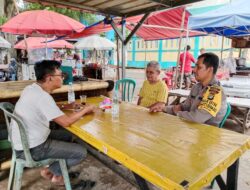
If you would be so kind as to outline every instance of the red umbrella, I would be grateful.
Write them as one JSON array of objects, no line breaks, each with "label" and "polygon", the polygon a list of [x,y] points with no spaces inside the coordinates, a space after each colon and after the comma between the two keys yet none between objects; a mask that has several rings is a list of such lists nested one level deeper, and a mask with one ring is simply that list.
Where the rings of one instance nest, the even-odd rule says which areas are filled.
[{"label": "red umbrella", "polygon": [[[17,43],[14,47],[16,49],[30,49],[46,48],[46,38],[40,37],[30,37],[26,39],[27,47],[27,48],[26,47],[25,40],[23,40]],[[48,42],[47,43],[47,48],[64,48],[73,49],[74,47],[73,45],[68,42],[64,40],[54,40],[56,41]],[[55,38],[48,38],[47,41],[53,40]]]},{"label": "red umbrella", "polygon": [[3,32],[15,34],[23,34],[30,35],[34,33],[42,34],[59,35],[66,35],[82,31],[85,27],[84,25],[77,21],[61,14],[52,11],[42,10],[32,10],[34,11],[29,11],[23,12],[12,18],[7,22],[4,25],[0,26],[0,28]]}]

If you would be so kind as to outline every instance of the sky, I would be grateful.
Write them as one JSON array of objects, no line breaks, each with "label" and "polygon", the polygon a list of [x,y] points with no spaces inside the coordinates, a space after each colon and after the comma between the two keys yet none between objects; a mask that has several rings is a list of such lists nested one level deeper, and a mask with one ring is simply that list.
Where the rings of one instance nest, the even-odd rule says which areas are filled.
[{"label": "sky", "polygon": [[204,1],[198,2],[193,4],[192,7],[195,8],[207,6],[213,6],[223,4],[229,3],[231,1],[229,0],[206,0]]},{"label": "sky", "polygon": [[17,0],[17,3],[18,7],[24,8],[22,7],[24,7],[23,0]]}]

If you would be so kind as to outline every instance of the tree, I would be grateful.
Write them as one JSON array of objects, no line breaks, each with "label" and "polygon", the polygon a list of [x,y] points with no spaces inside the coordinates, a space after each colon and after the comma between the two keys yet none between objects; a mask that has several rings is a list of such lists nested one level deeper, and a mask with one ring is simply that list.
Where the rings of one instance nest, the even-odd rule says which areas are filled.
[{"label": "tree", "polygon": [[43,5],[36,3],[25,3],[24,9],[21,11],[28,10],[48,10],[60,13],[61,14],[65,15],[74,19],[78,21],[80,21],[84,20],[90,25],[96,22],[97,20],[95,16],[95,15],[88,13],[84,13],[80,11],[73,10],[65,8],[54,7],[54,6]]},{"label": "tree", "polygon": [[0,25],[2,25],[8,20],[6,16],[0,16]]},{"label": "tree", "polygon": [[[15,0],[0,0],[0,25],[4,24],[7,20],[16,15],[19,11]],[[16,40],[16,37],[12,35],[8,34],[4,34],[5,39],[11,43],[12,44],[14,44]],[[14,50],[12,49],[10,49],[10,55],[11,57],[15,57],[16,55]],[[9,60],[9,57],[8,58]]]}]

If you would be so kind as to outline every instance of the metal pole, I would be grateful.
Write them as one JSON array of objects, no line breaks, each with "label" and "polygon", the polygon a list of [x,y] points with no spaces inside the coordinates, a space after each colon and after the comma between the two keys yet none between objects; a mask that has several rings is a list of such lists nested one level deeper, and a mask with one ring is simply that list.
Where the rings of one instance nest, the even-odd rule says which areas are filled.
[{"label": "metal pole", "polygon": [[220,56],[222,62],[222,56],[223,58],[222,54],[223,56],[224,43],[224,35],[222,38],[221,51],[221,58]]},{"label": "metal pole", "polygon": [[46,38],[46,46],[45,55],[45,59],[49,58],[48,57],[47,46],[47,35],[45,36]]},{"label": "metal pole", "polygon": [[150,14],[151,13],[146,13],[139,22],[130,33],[126,39],[124,37],[125,41],[125,45],[127,45],[127,44],[132,37],[141,26],[143,23],[147,18]]},{"label": "metal pole", "polygon": [[180,54],[182,42],[182,38],[184,29],[184,25],[186,10],[186,9],[185,7],[182,15],[181,30],[182,28],[180,35],[179,46],[177,58],[176,70],[175,77],[174,90],[177,86],[178,78],[179,71],[178,73],[178,69],[180,62],[179,64]]},{"label": "metal pole", "polygon": [[[25,69],[26,77],[28,73],[28,79],[29,77],[28,81],[29,80],[31,79],[30,74],[31,76],[29,66],[29,60],[31,59],[28,58],[27,64],[24,65]],[[28,56],[29,56],[28,51],[28,46],[26,38],[26,33],[24,36],[25,47],[27,55]]]},{"label": "metal pole", "polygon": [[127,59],[127,51],[125,41],[124,39],[126,39],[126,22],[124,18],[122,20],[122,39],[123,37],[122,44],[122,78],[123,80],[126,76],[126,71],[125,71]]},{"label": "metal pole", "polygon": [[[146,74],[146,67],[147,63],[146,65],[147,57],[147,43],[144,39],[144,47],[145,49],[144,54],[145,52],[144,59],[144,68]],[[146,75],[144,75],[144,81],[146,79]]]},{"label": "metal pole", "polygon": [[119,49],[120,51],[119,44],[119,38],[117,33],[116,33],[117,47],[117,80],[120,80],[120,68],[119,70],[120,66],[119,64],[120,60],[120,53]]},{"label": "metal pole", "polygon": [[[180,86],[180,90],[183,82],[184,70],[186,60],[186,56],[187,50],[185,47],[184,57],[182,67],[181,71],[182,70],[181,75]],[[185,46],[186,48],[188,43],[189,39],[188,41],[189,33],[189,29],[186,34],[186,41]]]},{"label": "metal pole", "polygon": [[122,78],[125,78],[126,76],[126,69],[125,71],[127,60],[127,44],[132,37],[133,35],[140,27],[149,15],[151,13],[146,13],[139,22],[136,26],[131,32],[127,38],[126,37],[126,21],[124,17],[122,19],[122,33],[120,33],[120,32],[116,26],[113,20],[111,20],[111,25],[114,30],[121,41],[122,43],[122,74]]},{"label": "metal pole", "polygon": [[28,46],[26,38],[26,33],[24,36],[25,48],[28,53]]}]

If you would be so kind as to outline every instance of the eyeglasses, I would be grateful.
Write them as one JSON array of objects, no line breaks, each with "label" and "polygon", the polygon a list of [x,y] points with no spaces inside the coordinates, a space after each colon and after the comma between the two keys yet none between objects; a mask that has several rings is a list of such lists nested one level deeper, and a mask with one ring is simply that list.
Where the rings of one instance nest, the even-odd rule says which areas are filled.
[{"label": "eyeglasses", "polygon": [[49,75],[52,76],[60,76],[63,80],[65,78],[65,74],[63,72],[62,74],[54,75]]}]

